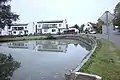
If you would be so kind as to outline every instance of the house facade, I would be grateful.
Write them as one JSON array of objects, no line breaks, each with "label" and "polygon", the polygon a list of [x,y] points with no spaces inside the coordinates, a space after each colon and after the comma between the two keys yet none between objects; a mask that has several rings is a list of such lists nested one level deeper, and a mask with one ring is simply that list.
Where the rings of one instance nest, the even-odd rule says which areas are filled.
[{"label": "house facade", "polygon": [[11,24],[8,29],[8,34],[11,35],[28,35],[28,26],[27,28],[28,24]]},{"label": "house facade", "polygon": [[89,23],[85,24],[84,25],[83,31],[87,31],[91,33],[94,32],[95,32],[95,31],[94,27],[92,23],[88,22]]},{"label": "house facade", "polygon": [[62,33],[67,29],[68,25],[66,20],[59,20],[57,21],[43,21],[37,22],[36,29],[35,33],[40,34],[55,34]]}]

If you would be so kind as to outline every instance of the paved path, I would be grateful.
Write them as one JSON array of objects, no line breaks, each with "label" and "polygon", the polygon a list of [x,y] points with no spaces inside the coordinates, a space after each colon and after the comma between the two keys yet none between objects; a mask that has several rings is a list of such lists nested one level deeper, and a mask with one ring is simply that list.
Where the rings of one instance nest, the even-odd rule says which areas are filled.
[{"label": "paved path", "polygon": [[[111,25],[109,30],[111,31],[109,31],[110,35],[110,41],[111,41],[116,44],[116,46],[120,47],[120,32],[116,31],[113,31],[113,29]],[[99,34],[91,34],[97,37],[102,38],[108,39],[108,36],[107,35]]]}]

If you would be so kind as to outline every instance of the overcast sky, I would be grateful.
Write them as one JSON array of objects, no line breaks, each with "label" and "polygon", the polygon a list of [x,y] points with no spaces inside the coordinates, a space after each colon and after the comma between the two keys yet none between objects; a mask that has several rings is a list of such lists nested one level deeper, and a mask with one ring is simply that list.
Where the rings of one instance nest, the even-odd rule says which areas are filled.
[{"label": "overcast sky", "polygon": [[11,1],[12,11],[15,12],[20,15],[20,20],[17,22],[23,23],[34,22],[44,20],[60,20],[67,19],[67,21],[69,25],[70,26],[76,24],[81,25],[83,23],[90,22],[88,21],[92,22],[96,22],[99,17],[107,10],[111,12],[112,14],[113,12],[113,10],[115,6],[120,0],[13,0]]}]

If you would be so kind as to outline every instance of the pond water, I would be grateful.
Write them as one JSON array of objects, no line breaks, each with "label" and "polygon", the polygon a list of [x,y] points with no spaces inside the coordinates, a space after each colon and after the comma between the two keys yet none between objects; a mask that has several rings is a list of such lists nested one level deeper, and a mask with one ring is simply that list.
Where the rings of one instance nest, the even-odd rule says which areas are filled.
[{"label": "pond water", "polygon": [[[6,76],[4,72],[4,76],[10,78],[11,75],[11,79],[12,80],[64,80],[64,74],[70,70],[76,68],[77,65],[80,64],[81,60],[89,53],[89,50],[87,46],[81,42],[80,42],[73,40],[33,40],[29,41],[19,41],[3,43],[0,44],[0,53],[4,53],[6,55],[12,54],[9,56],[12,57],[12,60],[9,58],[11,61],[12,62],[10,62],[7,57],[8,62],[5,62],[6,65],[3,65],[6,67],[7,65],[8,70],[9,71],[5,73],[7,74]],[[3,66],[2,71],[0,71],[0,74],[5,71]],[[2,59],[0,59],[1,61],[2,63]],[[16,63],[20,63],[19,65]],[[12,75],[8,74],[8,73],[12,73],[10,74]],[[12,66],[12,70],[11,68]],[[0,80],[2,80],[1,78]],[[11,69],[11,72],[10,71]]]}]

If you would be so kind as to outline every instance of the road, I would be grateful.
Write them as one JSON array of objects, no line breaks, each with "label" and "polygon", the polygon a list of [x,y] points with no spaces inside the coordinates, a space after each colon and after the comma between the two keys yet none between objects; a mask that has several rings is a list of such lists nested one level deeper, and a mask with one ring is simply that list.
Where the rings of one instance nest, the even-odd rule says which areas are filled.
[{"label": "road", "polygon": [[[120,32],[116,31],[118,30],[114,31],[113,30],[113,26],[111,26],[113,25],[109,26],[109,36],[110,36],[109,40],[113,42],[113,44],[114,42],[116,46],[120,47]],[[108,38],[107,34],[91,34],[97,37],[102,38],[108,39]]]}]

